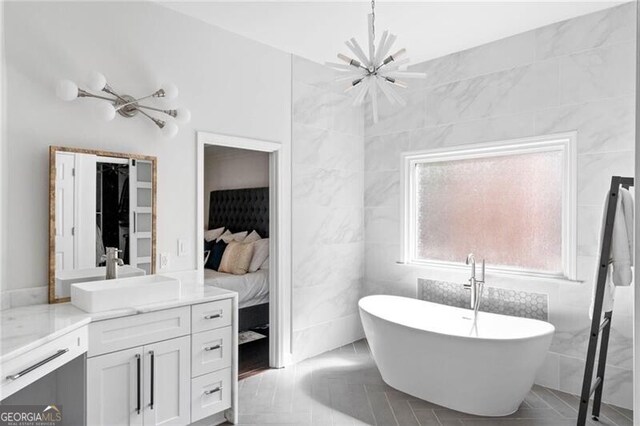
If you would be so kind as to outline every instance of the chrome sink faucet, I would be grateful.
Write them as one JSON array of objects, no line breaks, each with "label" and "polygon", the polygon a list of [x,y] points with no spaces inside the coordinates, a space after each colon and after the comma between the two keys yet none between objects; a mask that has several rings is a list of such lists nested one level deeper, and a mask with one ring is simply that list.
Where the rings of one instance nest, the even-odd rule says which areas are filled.
[{"label": "chrome sink faucet", "polygon": [[464,284],[464,289],[470,289],[471,294],[470,301],[470,306],[474,311],[477,316],[477,311],[479,307],[482,290],[481,286],[485,284],[485,259],[482,260],[482,279],[476,279],[476,261],[474,253],[469,253],[466,259],[466,264],[471,266],[471,276],[468,284]]},{"label": "chrome sink faucet", "polygon": [[118,253],[122,251],[114,247],[107,247],[105,256],[106,262],[106,280],[114,279],[118,278],[118,267],[124,265],[123,260],[118,257]]}]

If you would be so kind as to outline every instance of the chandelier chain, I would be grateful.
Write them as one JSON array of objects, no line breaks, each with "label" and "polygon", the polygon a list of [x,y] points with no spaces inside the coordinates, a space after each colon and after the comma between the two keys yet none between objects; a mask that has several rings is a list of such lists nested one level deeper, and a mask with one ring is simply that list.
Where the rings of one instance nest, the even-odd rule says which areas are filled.
[{"label": "chandelier chain", "polygon": [[372,40],[376,41],[375,40],[375,20],[376,16],[375,13],[375,0],[371,0],[372,27]]}]

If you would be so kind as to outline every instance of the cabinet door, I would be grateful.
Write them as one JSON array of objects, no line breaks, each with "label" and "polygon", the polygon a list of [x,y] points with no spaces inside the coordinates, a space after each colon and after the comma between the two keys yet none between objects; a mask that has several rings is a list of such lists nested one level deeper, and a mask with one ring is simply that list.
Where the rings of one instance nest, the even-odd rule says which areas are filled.
[{"label": "cabinet door", "polygon": [[186,425],[190,423],[190,336],[182,337],[144,346],[144,366],[145,370],[144,379],[144,425],[161,425],[166,424],[177,425],[181,424]]},{"label": "cabinet door", "polygon": [[142,356],[142,348],[140,347],[99,356],[87,359],[87,425],[143,425],[142,394],[143,373]]}]

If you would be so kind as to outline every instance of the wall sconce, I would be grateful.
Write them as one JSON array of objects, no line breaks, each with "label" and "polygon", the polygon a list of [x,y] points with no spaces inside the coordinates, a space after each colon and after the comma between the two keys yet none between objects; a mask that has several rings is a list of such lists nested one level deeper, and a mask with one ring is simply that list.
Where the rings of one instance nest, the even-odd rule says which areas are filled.
[{"label": "wall sconce", "polygon": [[177,134],[179,128],[175,122],[162,120],[149,115],[145,110],[155,111],[168,115],[180,123],[188,123],[192,115],[187,108],[165,109],[140,104],[141,101],[152,98],[160,98],[173,99],[178,96],[178,90],[176,86],[170,83],[162,86],[160,89],[149,95],[137,98],[124,94],[120,95],[108,84],[104,75],[95,71],[90,74],[88,88],[95,92],[105,92],[113,97],[109,97],[95,94],[79,88],[77,84],[69,80],[59,80],[56,90],[57,96],[64,101],[70,101],[82,97],[89,97],[108,101],[99,103],[96,107],[97,115],[107,121],[113,120],[118,112],[122,117],[131,118],[140,113],[155,123],[166,137],[171,138]]}]

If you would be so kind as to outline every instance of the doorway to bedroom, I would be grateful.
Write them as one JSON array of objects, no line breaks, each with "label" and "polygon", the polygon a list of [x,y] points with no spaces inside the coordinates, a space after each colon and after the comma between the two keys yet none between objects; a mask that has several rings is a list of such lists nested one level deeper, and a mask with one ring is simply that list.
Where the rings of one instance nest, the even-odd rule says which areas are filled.
[{"label": "doorway to bedroom", "polygon": [[204,256],[204,284],[238,292],[238,373],[239,379],[251,376],[269,367],[269,172],[269,153],[216,145],[206,145],[204,149]]},{"label": "doorway to bedroom", "polygon": [[284,367],[290,342],[286,324],[290,295],[286,290],[287,268],[283,258],[287,256],[286,244],[280,244],[287,240],[282,214],[286,209],[281,207],[283,199],[283,175],[280,144],[270,142],[199,132],[197,157],[198,175],[198,258],[203,260],[198,266],[205,284],[238,292],[238,316],[236,320],[238,331],[238,378],[241,380],[271,367]]}]

